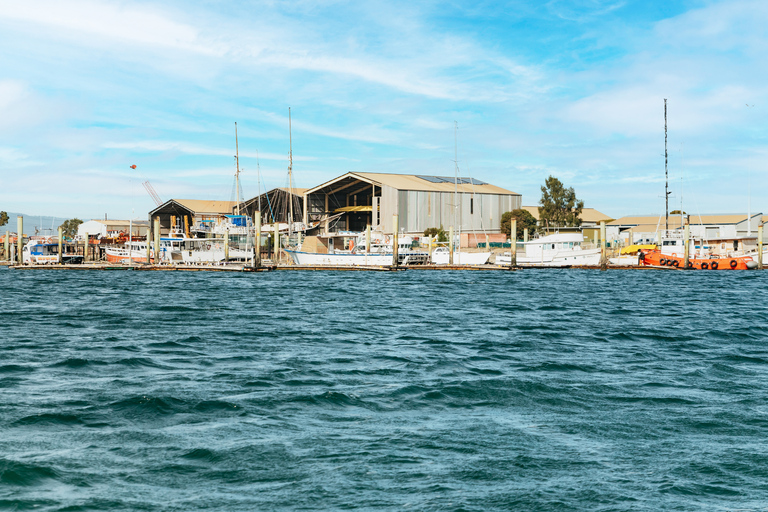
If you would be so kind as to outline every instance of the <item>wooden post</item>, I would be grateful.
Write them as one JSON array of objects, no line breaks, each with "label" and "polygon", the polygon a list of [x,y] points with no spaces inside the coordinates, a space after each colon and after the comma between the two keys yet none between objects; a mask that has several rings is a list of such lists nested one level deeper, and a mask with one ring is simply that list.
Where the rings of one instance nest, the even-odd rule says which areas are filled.
[{"label": "wooden post", "polygon": [[[6,260],[10,260],[10,247],[9,236],[9,232],[6,228],[6,231],[4,241],[4,249],[3,253],[5,261]],[[61,233],[61,229],[60,227],[60,231]]]},{"label": "wooden post", "polygon": [[261,212],[258,211],[254,213],[255,233],[255,238],[254,242],[255,248],[255,252],[254,267],[261,267]]},{"label": "wooden post", "polygon": [[308,228],[309,227],[308,220],[308,199],[306,194],[304,194],[303,199],[303,221],[304,225]]},{"label": "wooden post", "polygon": [[23,264],[23,217],[18,215],[17,220],[17,242],[16,246],[17,252],[17,265]]},{"label": "wooden post", "polygon": [[606,230],[605,221],[600,221],[600,242],[601,254],[600,265],[602,271],[607,270],[607,264],[606,241]]},{"label": "wooden post", "polygon": [[689,225],[686,224],[684,227],[684,263],[683,268],[688,270],[689,266],[689,262],[690,242],[690,232]]},{"label": "wooden post", "polygon": [[656,235],[656,243],[658,250],[662,251],[662,244],[661,235],[661,231],[659,230],[657,230]]},{"label": "wooden post", "polygon": [[762,224],[758,226],[758,269],[761,270],[763,269],[763,230],[764,226]]},{"label": "wooden post", "polygon": [[160,238],[160,221],[159,217],[153,218],[154,224],[154,237],[153,237],[155,257],[154,258],[156,265],[161,263],[160,248],[161,241]]},{"label": "wooden post", "polygon": [[170,224],[171,224],[170,228],[170,232],[173,233],[173,231],[176,227],[176,217],[175,215],[171,215],[170,218]]},{"label": "wooden post", "polygon": [[398,215],[394,213],[393,218],[393,235],[392,239],[393,253],[393,259],[392,266],[397,268],[398,264],[398,240],[399,220]]},{"label": "wooden post", "polygon": [[486,247],[485,245],[486,251],[488,251],[490,250],[490,245],[489,236],[488,234],[485,235],[485,239]]},{"label": "wooden post", "polygon": [[184,228],[185,236],[190,239],[190,232],[189,217],[186,213],[183,217],[184,221]]},{"label": "wooden post", "polygon": [[430,236],[429,239],[429,262],[434,265],[433,258],[433,246],[434,248],[433,242],[436,240],[437,236],[436,234],[434,237]]},{"label": "wooden post", "polygon": [[58,228],[58,263],[61,264],[63,263],[63,229],[60,225]]},{"label": "wooden post", "polygon": [[524,233],[523,231],[524,237],[524,242],[528,242],[529,238],[529,230],[528,228],[524,228]]},{"label": "wooden post", "polygon": [[276,221],[273,225],[273,237],[274,259],[274,264],[277,265],[279,261],[280,240],[279,225]]},{"label": "wooden post", "polygon": [[228,263],[229,257],[229,232],[227,229],[224,234],[224,259],[225,263]]},{"label": "wooden post", "polygon": [[517,242],[516,230],[517,219],[511,219],[510,224],[510,239],[511,243],[510,252],[510,269],[517,266],[516,256]]},{"label": "wooden post", "polygon": [[368,265],[368,255],[371,251],[370,252],[371,246],[371,224],[367,224],[366,231],[366,251],[365,264]]},{"label": "wooden post", "polygon": [[449,265],[453,265],[454,263],[454,230],[453,226],[449,226],[449,241],[448,245],[449,255]]},{"label": "wooden post", "polygon": [[145,242],[146,242],[146,262],[149,266],[152,262],[151,252],[152,234],[152,228],[151,224],[147,226]]}]

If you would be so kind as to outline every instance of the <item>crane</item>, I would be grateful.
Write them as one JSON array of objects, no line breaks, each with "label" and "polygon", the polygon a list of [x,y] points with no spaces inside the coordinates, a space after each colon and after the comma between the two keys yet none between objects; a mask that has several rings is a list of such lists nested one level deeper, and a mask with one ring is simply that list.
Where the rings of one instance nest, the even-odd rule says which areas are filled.
[{"label": "crane", "polygon": [[[143,186],[154,202],[156,206],[160,206],[163,202],[149,181],[149,180],[142,182]],[[135,170],[137,167],[135,164],[130,166],[130,168]]]}]

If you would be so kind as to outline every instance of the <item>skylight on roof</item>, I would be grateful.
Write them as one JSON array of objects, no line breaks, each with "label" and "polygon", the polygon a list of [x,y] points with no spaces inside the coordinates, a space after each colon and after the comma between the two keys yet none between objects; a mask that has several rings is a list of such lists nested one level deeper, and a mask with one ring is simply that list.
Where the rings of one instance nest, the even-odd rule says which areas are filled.
[{"label": "skylight on roof", "polygon": [[457,178],[451,177],[429,176],[417,176],[417,177],[429,182],[434,183],[450,183],[478,185],[487,185],[487,183],[481,181],[473,178],[469,178],[461,177]]}]

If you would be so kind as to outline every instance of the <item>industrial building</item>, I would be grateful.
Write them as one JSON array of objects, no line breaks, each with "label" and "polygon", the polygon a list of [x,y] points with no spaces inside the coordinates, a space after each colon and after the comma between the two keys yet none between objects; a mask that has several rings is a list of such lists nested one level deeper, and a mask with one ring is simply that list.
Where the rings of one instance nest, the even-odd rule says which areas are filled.
[{"label": "industrial building", "polygon": [[363,231],[369,223],[374,229],[391,234],[393,230],[393,215],[398,214],[400,232],[411,234],[422,234],[427,228],[452,227],[458,232],[499,233],[501,214],[521,207],[521,195],[517,193],[471,178],[360,172],[350,172],[308,190],[304,193],[304,223],[308,225],[319,221],[322,232],[327,233],[341,231]]},{"label": "industrial building", "polygon": [[233,201],[221,201],[178,199],[171,199],[149,212],[149,219],[152,224],[156,218],[160,220],[160,232],[162,236],[168,235],[175,228],[189,237],[193,231],[209,232],[211,226],[221,222],[227,216],[233,215],[236,210],[237,203]]}]

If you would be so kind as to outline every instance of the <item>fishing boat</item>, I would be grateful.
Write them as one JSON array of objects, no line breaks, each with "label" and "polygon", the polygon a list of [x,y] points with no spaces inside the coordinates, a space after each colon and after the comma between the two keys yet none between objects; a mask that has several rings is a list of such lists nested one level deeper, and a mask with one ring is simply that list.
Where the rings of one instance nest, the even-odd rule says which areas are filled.
[{"label": "fishing boat", "polygon": [[640,264],[646,266],[663,267],[682,268],[704,270],[745,270],[757,268],[758,264],[751,256],[742,256],[724,257],[708,256],[706,257],[696,256],[689,258],[688,266],[686,268],[684,257],[672,254],[665,254],[661,251],[657,249],[656,250],[642,251],[639,254],[639,260]]},{"label": "fishing boat", "polygon": [[[59,263],[59,250],[58,243],[54,243],[51,238],[42,240],[31,240],[23,247],[22,254],[22,261],[26,264],[54,264]],[[82,263],[84,255],[67,252],[67,245],[63,245],[64,252],[61,256],[61,263]]]},{"label": "fishing boat", "polygon": [[[370,250],[366,246],[365,234],[357,234],[353,241],[343,249],[329,249],[327,253],[313,252],[303,252],[301,247],[297,250],[285,250],[296,265],[323,266],[387,266],[392,265],[394,257],[392,239],[391,235],[372,234]],[[424,264],[428,261],[429,253],[421,251],[412,250],[413,239],[409,236],[399,236],[398,241],[398,265],[411,265]]]},{"label": "fishing boat", "polygon": [[[517,265],[524,266],[549,267],[587,266],[600,265],[601,249],[588,249],[583,247],[583,235],[579,233],[556,233],[522,243],[525,249],[524,253],[516,257]],[[509,265],[511,261],[511,254],[507,252],[496,257],[496,265]]]},{"label": "fishing boat", "polygon": [[[137,263],[147,263],[147,248],[146,241],[128,241],[123,244],[105,248],[105,256],[107,261],[111,263],[126,263],[130,262]],[[154,259],[154,249],[150,247],[151,256],[152,262]]]},{"label": "fishing boat", "polygon": [[[475,253],[454,251],[453,258],[453,265],[467,265],[471,266],[476,265],[485,265],[489,260],[492,252],[479,252]],[[448,247],[442,246],[435,249],[432,253],[431,262],[435,265],[448,265],[450,261],[450,251]]]}]

